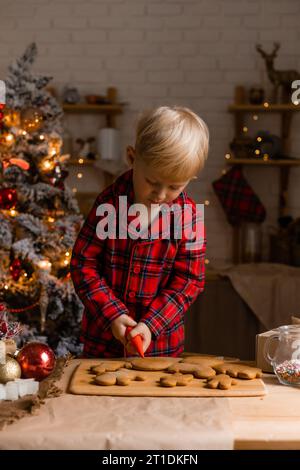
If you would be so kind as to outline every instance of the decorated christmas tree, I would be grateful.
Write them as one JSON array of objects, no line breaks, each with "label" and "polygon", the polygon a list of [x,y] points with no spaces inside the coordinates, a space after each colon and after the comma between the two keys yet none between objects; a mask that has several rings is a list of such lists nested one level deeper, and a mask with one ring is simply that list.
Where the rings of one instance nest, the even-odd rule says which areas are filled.
[{"label": "decorated christmas tree", "polygon": [[44,340],[60,355],[69,351],[75,354],[80,352],[79,334],[82,311],[82,305],[75,293],[69,271],[71,251],[82,221],[76,201],[71,191],[64,182],[67,175],[66,162],[69,156],[60,154],[62,144],[61,133],[61,125],[62,111],[56,100],[46,89],[52,77],[36,76],[31,71],[37,52],[36,44],[30,44],[22,57],[9,67],[9,74],[5,81],[6,89],[6,103],[2,111],[2,123],[0,133],[0,302],[4,302],[12,320],[21,322],[23,328],[19,339],[23,343],[31,339]]}]

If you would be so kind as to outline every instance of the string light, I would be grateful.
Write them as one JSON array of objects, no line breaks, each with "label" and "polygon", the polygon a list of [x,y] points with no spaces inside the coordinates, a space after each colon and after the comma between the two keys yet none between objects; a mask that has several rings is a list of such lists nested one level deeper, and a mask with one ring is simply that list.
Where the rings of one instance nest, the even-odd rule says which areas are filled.
[{"label": "string light", "polygon": [[5,290],[9,290],[7,289],[9,288],[7,284],[5,284],[4,287]]},{"label": "string light", "polygon": [[43,168],[46,169],[50,169],[51,167],[52,166],[50,161],[49,160],[45,160],[43,163]]},{"label": "string light", "polygon": [[209,206],[210,205],[210,201],[209,200],[205,200],[204,203],[204,205]]},{"label": "string light", "polygon": [[270,107],[269,106],[269,103],[268,102],[264,102],[263,106],[266,108]]},{"label": "string light", "polygon": [[27,134],[27,133],[24,129],[22,132],[23,137],[24,136],[28,135]]},{"label": "string light", "polygon": [[74,187],[73,186],[72,191],[74,194],[77,193],[77,189],[78,188]]},{"label": "string light", "polygon": [[225,175],[227,172],[226,168],[225,170],[224,168],[221,173],[223,175]]},{"label": "string light", "polygon": [[263,159],[264,161],[268,161],[269,160],[269,156],[267,153],[263,155]]},{"label": "string light", "polygon": [[245,125],[243,128],[243,132],[246,133],[248,132],[248,129]]},{"label": "string light", "polygon": [[52,263],[48,260],[47,259],[43,259],[43,260],[38,261],[38,263],[37,263],[40,269],[50,272],[51,271]]},{"label": "string light", "polygon": [[256,140],[259,142],[263,141],[262,140],[262,139],[259,135]]},{"label": "string light", "polygon": [[45,138],[43,134],[42,134],[39,136],[40,140],[44,140]]},{"label": "string light", "polygon": [[205,263],[207,266],[210,262],[209,259],[205,259]]},{"label": "string light", "polygon": [[55,219],[53,217],[49,216],[48,219],[49,224],[50,223],[54,223],[55,221]]},{"label": "string light", "polygon": [[253,115],[253,120],[257,121],[258,120],[258,116],[257,115]]},{"label": "string light", "polygon": [[65,258],[63,262],[63,263],[66,267],[69,263],[70,261],[70,256],[71,256],[69,251],[66,251],[65,254]]},{"label": "string light", "polygon": [[11,144],[13,142],[14,138],[13,134],[9,133],[8,133],[5,138],[8,144]]},{"label": "string light", "polygon": [[81,158],[79,158],[78,161],[79,164],[83,164],[84,162],[85,161]]},{"label": "string light", "polygon": [[231,154],[227,153],[226,155],[225,153],[225,159],[229,160],[231,158]]},{"label": "string light", "polygon": [[78,179],[80,179],[84,176],[83,175],[82,173],[78,173],[77,176]]},{"label": "string light", "polygon": [[14,209],[10,209],[10,215],[13,217],[17,215],[17,211]]},{"label": "string light", "polygon": [[56,138],[51,138],[50,139],[48,143],[48,152],[49,152],[51,156],[59,155],[61,150],[62,142],[61,138]]},{"label": "string light", "polygon": [[255,152],[256,155],[259,155],[260,154],[260,150],[258,149],[256,149]]}]

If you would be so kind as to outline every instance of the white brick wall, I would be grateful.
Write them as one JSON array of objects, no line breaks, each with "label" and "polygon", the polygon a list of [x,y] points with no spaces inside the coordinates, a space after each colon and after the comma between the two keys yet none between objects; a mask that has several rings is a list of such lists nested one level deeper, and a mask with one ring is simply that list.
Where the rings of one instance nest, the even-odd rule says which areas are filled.
[{"label": "white brick wall", "polygon": [[[162,104],[178,104],[190,106],[207,121],[211,132],[211,150],[207,165],[199,179],[188,188],[198,203],[208,198],[211,202],[206,212],[208,235],[208,257],[213,261],[217,259],[230,259],[231,245],[231,230],[212,190],[211,182],[221,175],[229,142],[233,136],[233,120],[226,110],[233,98],[234,86],[240,84],[247,86],[262,82],[266,89],[270,89],[263,62],[255,50],[255,42],[261,42],[265,48],[271,48],[274,40],[280,41],[282,45],[276,64],[278,68],[300,68],[300,35],[299,28],[300,2],[295,0],[44,0],[11,1],[1,10],[0,29],[0,78],[5,78],[7,68],[13,57],[18,57],[30,41],[37,41],[40,54],[35,67],[38,72],[54,75],[54,84],[59,91],[68,83],[78,87],[82,94],[105,93],[107,86],[117,86],[120,100],[128,102],[125,114],[117,119],[122,135],[123,148],[133,140],[135,119],[142,109]],[[244,171],[269,211],[269,217],[264,226],[266,234],[275,221],[278,196],[278,173],[276,169],[251,169]],[[69,116],[68,123],[75,136],[95,134],[102,122],[100,117],[88,116]],[[300,169],[293,169],[291,176],[290,206],[293,216],[299,215],[300,204],[298,183],[300,176]],[[265,127],[278,132],[278,117],[272,116],[254,123],[249,117],[248,127],[253,133]],[[293,154],[300,156],[300,142],[297,132],[300,121],[300,115],[295,117],[292,128],[293,141],[292,146]]]}]

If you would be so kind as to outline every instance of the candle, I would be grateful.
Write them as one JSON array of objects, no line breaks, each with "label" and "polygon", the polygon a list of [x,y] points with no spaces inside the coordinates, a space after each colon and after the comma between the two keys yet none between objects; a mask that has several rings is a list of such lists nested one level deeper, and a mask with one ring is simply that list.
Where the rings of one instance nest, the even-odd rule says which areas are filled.
[{"label": "candle", "polygon": [[14,381],[10,381],[12,382],[8,382],[5,386],[6,390],[6,399],[9,400],[16,400],[19,398],[18,387],[17,383]]},{"label": "candle", "polygon": [[6,389],[4,385],[2,384],[0,384],[0,400],[5,400],[6,398]]},{"label": "candle", "polygon": [[27,395],[33,395],[38,393],[39,387],[39,383],[32,378],[28,379],[16,379],[5,384],[0,384],[0,400],[12,400],[12,401],[16,400],[20,397]]}]

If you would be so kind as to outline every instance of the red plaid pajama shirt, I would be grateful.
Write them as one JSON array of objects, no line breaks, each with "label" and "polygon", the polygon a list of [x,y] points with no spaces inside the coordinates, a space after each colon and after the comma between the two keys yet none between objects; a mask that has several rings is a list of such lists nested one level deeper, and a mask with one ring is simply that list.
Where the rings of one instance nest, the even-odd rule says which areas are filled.
[{"label": "red plaid pajama shirt", "polygon": [[[123,345],[113,337],[110,326],[112,321],[122,314],[131,315],[137,322],[142,321],[148,326],[152,334],[152,340],[145,356],[177,356],[182,353],[184,345],[184,313],[204,288],[204,269],[205,243],[200,244],[198,249],[191,250],[187,249],[185,239],[164,238],[164,230],[157,218],[154,229],[147,239],[115,239],[107,238],[103,241],[97,237],[96,227],[101,218],[95,214],[99,204],[108,203],[113,204],[118,215],[119,196],[127,196],[128,207],[135,201],[132,180],[132,169],[122,175],[99,195],[82,228],[74,245],[71,262],[71,275],[77,293],[85,307],[82,323],[82,340],[84,344],[84,355],[90,357],[120,357],[124,355]],[[194,224],[196,204],[183,192],[171,204],[179,204],[182,213],[183,204],[191,204]]]}]

